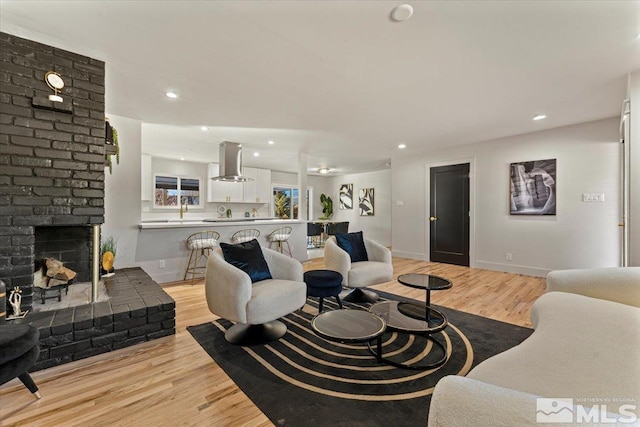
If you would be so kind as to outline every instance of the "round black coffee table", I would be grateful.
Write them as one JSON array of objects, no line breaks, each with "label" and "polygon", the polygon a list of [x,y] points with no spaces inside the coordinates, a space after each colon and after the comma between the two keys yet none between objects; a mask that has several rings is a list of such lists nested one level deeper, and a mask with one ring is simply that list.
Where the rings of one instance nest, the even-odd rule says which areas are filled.
[{"label": "round black coffee table", "polygon": [[433,332],[446,328],[447,320],[443,313],[431,307],[430,294],[432,290],[442,290],[451,288],[453,283],[449,280],[435,275],[414,273],[415,274],[405,274],[398,277],[398,282],[406,286],[426,290],[426,298],[425,305],[410,303],[400,303],[397,308],[401,313],[412,318],[424,320],[434,328]]},{"label": "round black coffee table", "polygon": [[319,314],[312,319],[311,324],[312,330],[319,336],[327,340],[343,343],[368,343],[376,339],[377,341],[377,352],[376,356],[379,361],[381,360],[381,337],[386,329],[386,322],[378,316],[367,311],[340,309]]},{"label": "round black coffee table", "polygon": [[[438,317],[432,316],[430,323],[420,317],[420,313],[424,314],[424,307],[414,304],[416,309],[416,316],[409,316],[400,309],[401,306],[408,303],[393,301],[385,301],[374,304],[369,308],[370,312],[380,317],[386,322],[388,331],[396,331],[402,333],[406,333],[424,337],[428,340],[432,341],[441,354],[436,361],[417,364],[409,364],[396,361],[382,354],[380,348],[377,349],[378,354],[378,358],[386,363],[397,367],[420,370],[431,369],[441,366],[448,360],[448,356],[445,346],[437,340],[431,335],[442,330],[448,325],[446,319],[443,314],[438,312]],[[435,318],[439,319],[434,323]]]},{"label": "round black coffee table", "polygon": [[425,304],[407,302],[389,301],[382,302],[372,305],[369,311],[383,318],[387,324],[389,330],[423,336],[428,340],[432,341],[442,354],[436,361],[419,364],[408,364],[395,361],[381,354],[378,357],[387,363],[398,367],[422,370],[436,368],[446,363],[448,359],[448,355],[445,346],[431,335],[444,330],[448,324],[447,317],[440,311],[430,306],[430,291],[448,289],[452,287],[451,281],[440,277],[427,274],[406,274],[398,276],[398,282],[407,286],[426,290],[426,300]]}]

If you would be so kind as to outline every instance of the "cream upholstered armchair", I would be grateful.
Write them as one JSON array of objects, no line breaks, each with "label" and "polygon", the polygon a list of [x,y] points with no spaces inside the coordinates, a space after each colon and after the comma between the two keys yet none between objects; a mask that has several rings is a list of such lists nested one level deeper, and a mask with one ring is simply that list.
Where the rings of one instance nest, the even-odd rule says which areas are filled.
[{"label": "cream upholstered armchair", "polygon": [[372,285],[389,281],[393,279],[393,270],[391,253],[388,248],[368,238],[363,238],[368,260],[364,261],[353,262],[350,254],[339,246],[334,235],[326,240],[324,255],[324,261],[326,269],[337,271],[343,275],[343,286],[353,288],[348,294],[340,297],[345,301],[360,302],[375,302],[379,296],[374,292],[362,288]]},{"label": "cream upholstered armchair", "polygon": [[245,345],[261,344],[278,339],[286,333],[287,329],[286,325],[278,319],[303,307],[306,301],[306,286],[303,280],[303,269],[300,262],[287,256],[266,248],[262,248],[254,241],[263,255],[272,278],[253,282],[249,274],[225,260],[222,249],[217,247],[209,257],[207,263],[205,290],[209,310],[214,314],[237,323],[225,332],[225,339],[232,344]]}]

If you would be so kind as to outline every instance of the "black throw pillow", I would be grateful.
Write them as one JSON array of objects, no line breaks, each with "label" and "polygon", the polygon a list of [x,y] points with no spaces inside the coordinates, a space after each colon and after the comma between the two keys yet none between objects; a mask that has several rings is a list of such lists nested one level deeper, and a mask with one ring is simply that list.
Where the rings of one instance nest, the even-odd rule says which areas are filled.
[{"label": "black throw pillow", "polygon": [[335,236],[338,246],[347,252],[350,256],[351,262],[368,261],[368,257],[364,243],[362,230],[358,232],[348,233],[337,233]]},{"label": "black throw pillow", "polygon": [[222,250],[224,258],[227,262],[248,274],[251,279],[252,283],[268,279],[272,279],[272,277],[258,241],[255,238],[250,241],[236,244],[228,244],[220,241],[220,246]]}]

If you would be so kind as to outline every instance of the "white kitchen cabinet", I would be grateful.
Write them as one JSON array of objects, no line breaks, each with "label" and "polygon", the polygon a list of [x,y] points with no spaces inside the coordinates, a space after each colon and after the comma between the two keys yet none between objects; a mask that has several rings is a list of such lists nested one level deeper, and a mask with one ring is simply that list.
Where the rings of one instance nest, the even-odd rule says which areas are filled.
[{"label": "white kitchen cabinet", "polygon": [[251,180],[243,183],[243,200],[246,202],[255,201],[257,197],[257,173],[258,169],[249,167],[244,167],[242,171],[244,177],[251,179]]},{"label": "white kitchen cabinet", "polygon": [[257,169],[257,177],[255,181],[257,185],[256,196],[256,202],[265,203],[270,203],[272,198],[271,170],[267,169]]},{"label": "white kitchen cabinet", "polygon": [[141,201],[148,201],[152,200],[153,192],[152,159],[151,155],[143,154],[141,156]]},{"label": "white kitchen cabinet", "polygon": [[271,192],[271,171],[267,169],[263,169],[246,167],[242,169],[245,177],[253,179],[253,181],[244,182],[244,201],[247,203],[269,203]]},{"label": "white kitchen cabinet", "polygon": [[207,202],[244,202],[244,197],[243,184],[239,183],[219,181],[214,181],[210,179],[213,177],[219,176],[219,165],[216,163],[209,163],[208,166],[207,193]]}]

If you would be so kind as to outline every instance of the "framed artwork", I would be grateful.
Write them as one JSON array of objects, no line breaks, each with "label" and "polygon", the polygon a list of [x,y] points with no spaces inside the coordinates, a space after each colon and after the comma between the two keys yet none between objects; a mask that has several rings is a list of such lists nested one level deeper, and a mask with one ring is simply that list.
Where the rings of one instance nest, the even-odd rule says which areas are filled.
[{"label": "framed artwork", "polygon": [[556,215],[556,159],[548,159],[546,160],[529,161],[514,163],[510,163],[510,215]]},{"label": "framed artwork", "polygon": [[359,212],[360,216],[374,216],[374,188],[359,189]]},{"label": "framed artwork", "polygon": [[340,199],[339,208],[342,209],[353,209],[353,184],[341,184],[339,190],[339,201]]}]

